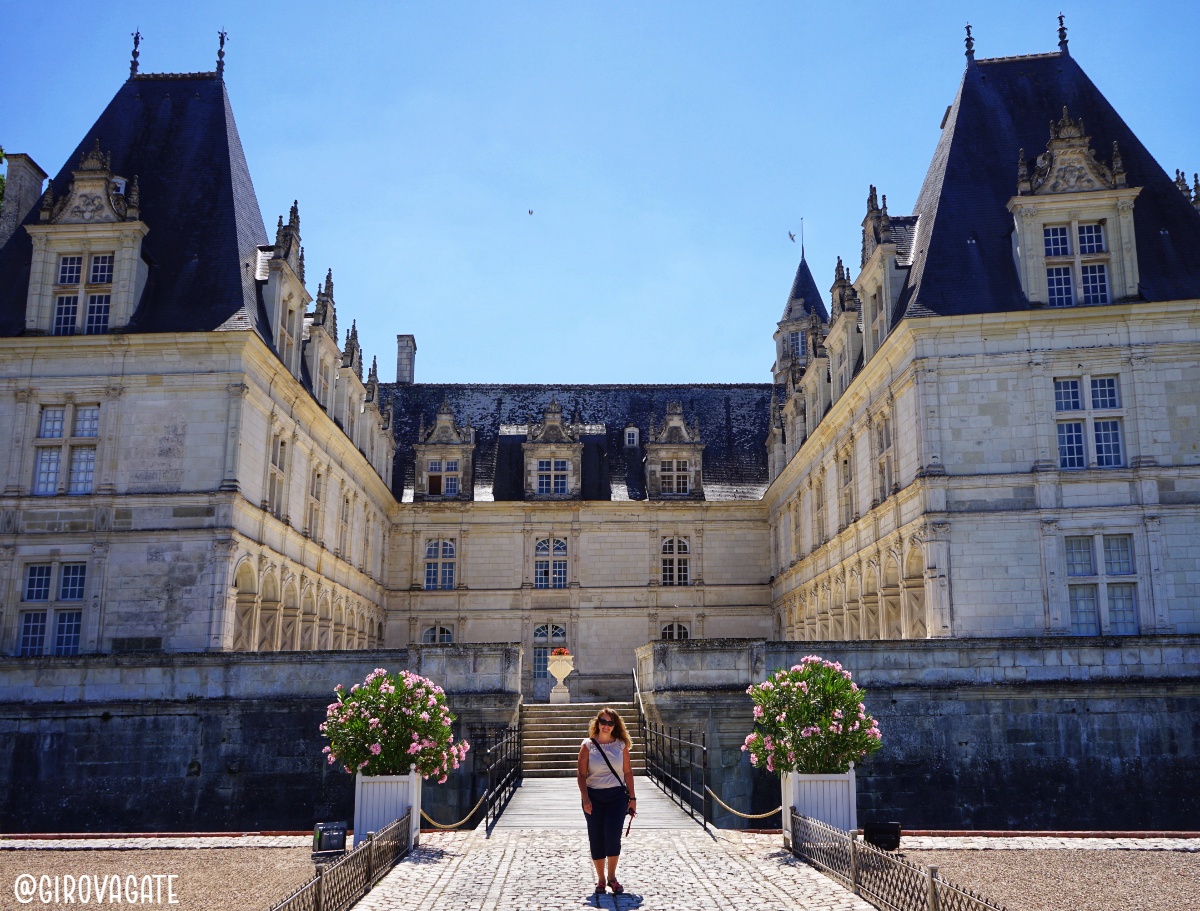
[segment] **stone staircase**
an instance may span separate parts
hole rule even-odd
[[[521,711],[523,730],[522,744],[524,776],[528,778],[573,778],[576,774],[579,746],[587,734],[589,722],[603,706],[608,706],[620,715],[633,742],[630,758],[634,775],[645,775],[645,756],[638,730],[636,708],[633,702],[610,702],[606,703],[544,704],[522,704]]]

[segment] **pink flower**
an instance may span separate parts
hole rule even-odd
[[[753,711],[754,718],[761,718],[763,715],[763,710],[761,706],[755,705]]]
[[[448,777],[447,775],[442,775],[437,781],[438,784],[441,784],[445,783]]]
[[[380,755],[382,748],[380,743],[375,743],[370,746],[370,752],[374,755]]]
[[[422,721],[429,721],[430,719],[428,712],[422,711],[419,716]]]

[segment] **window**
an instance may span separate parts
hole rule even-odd
[[[1046,226],[1044,230],[1045,253],[1046,257],[1066,256],[1070,254],[1068,228],[1064,226]]]
[[[306,528],[308,536],[314,540],[319,540],[320,536],[322,513],[322,503],[324,492],[324,478],[319,469],[313,469],[310,476],[309,495],[306,516]]]
[[[43,565],[29,565],[26,569],[25,601],[49,601],[52,568],[49,564]]]
[[[568,460],[564,459],[537,459],[537,479],[536,490],[538,495],[566,495],[568,491]]]
[[[1065,469],[1080,469],[1086,467],[1086,458],[1084,450],[1083,422],[1059,422],[1057,426],[1057,431],[1059,462],[1059,467]]]
[[[426,629],[422,635],[422,642],[425,644],[448,644],[453,642],[453,633],[450,628],[443,626],[434,626]]]
[[[109,254],[92,255],[89,279],[90,284],[108,284],[112,282],[113,276],[114,254]]]
[[[82,610],[59,612],[56,617],[54,655],[59,656],[67,656],[80,654],[80,638],[82,623]]]
[[[876,435],[876,468],[878,499],[881,503],[889,496],[894,485],[893,459],[892,448],[892,437],[889,418],[880,418]]]
[[[46,654],[48,647],[55,656],[78,655],[80,650],[83,611],[72,605],[83,601],[86,593],[87,563],[31,563],[25,567],[23,602],[46,606],[21,613],[17,653],[22,656],[38,656]],[[48,634],[53,628],[53,639],[48,641]]]
[[[814,542],[817,547],[826,542],[825,499],[825,486],[823,477],[814,483],[812,504],[813,516]]]
[[[428,463],[427,482],[428,496],[440,496],[453,497],[459,495],[460,487],[459,460],[455,459],[430,459]]]
[[[689,494],[689,465],[688,460],[660,460],[660,490],[662,495],[667,496],[677,496]]]
[[[538,679],[544,679],[548,677],[548,658],[552,648],[565,647],[567,643],[566,632],[565,628],[556,624],[542,624],[534,628],[533,669],[533,678]]]
[[[44,653],[46,630],[47,612],[43,611],[21,613],[21,631],[18,652],[19,656],[40,656]]]
[[[562,589],[567,587],[567,544],[565,540],[557,538],[545,538],[537,541],[535,547],[534,576],[534,587],[540,589]]]
[[[322,358],[319,364],[317,373],[318,377],[318,382],[317,397],[320,404],[328,410],[329,404],[329,388],[330,382],[329,371],[329,367]]]
[[[854,477],[851,452],[847,451],[844,455],[839,468],[840,478],[840,491],[841,527],[845,527],[851,524],[855,518],[854,487]]]
[[[1108,256],[1105,243],[1103,222],[1074,224],[1077,246],[1074,252],[1071,248],[1071,227],[1065,225],[1045,226],[1043,230],[1047,283],[1047,304],[1051,307],[1070,307],[1080,303],[1087,305],[1105,304],[1109,302],[1107,267]],[[1082,298],[1076,297],[1076,281]]]
[[[625,429],[625,447],[632,448],[639,446],[639,429],[632,427],[630,427]]]
[[[59,256],[58,285],[76,285],[80,283],[83,257],[79,255]]]
[[[1125,463],[1122,421],[1118,415],[1106,415],[1101,419],[1092,417],[1090,412],[1097,411],[1113,412],[1121,408],[1119,379],[1116,375],[1078,378],[1055,378],[1054,383],[1055,407],[1057,412],[1084,412],[1076,420],[1057,422],[1058,465],[1064,469],[1080,469],[1088,467],[1088,456],[1085,442],[1089,436],[1089,423],[1094,455],[1093,467],[1102,468],[1122,467]],[[1090,392],[1089,401],[1085,404],[1082,392],[1086,387]]]
[[[1064,411],[1079,410],[1083,408],[1080,390],[1080,382],[1076,379],[1056,379],[1054,382],[1056,411]]]
[[[78,295],[59,295],[56,301],[55,319],[52,334],[56,336],[68,336],[74,334],[77,321]]]
[[[284,507],[284,499],[286,487],[286,467],[287,445],[281,434],[275,433],[272,438],[268,476],[268,490],[267,505],[268,511],[278,518],[282,518]]]
[[[690,636],[688,628],[684,623],[676,622],[672,622],[663,626],[661,632],[661,638],[664,640],[688,640]]]
[[[1093,377],[1091,381],[1091,404],[1093,409],[1114,409],[1120,407],[1118,388],[1116,377]]]
[[[788,353],[791,358],[796,359],[800,359],[806,356],[805,331],[791,331],[788,336]]]
[[[1052,307],[1069,307],[1075,304],[1072,282],[1071,269],[1067,267],[1047,267],[1047,283],[1048,305]]]
[[[451,538],[437,538],[427,542],[425,554],[425,574],[424,587],[425,591],[446,590],[453,590],[455,586],[456,540]]]
[[[1067,574],[1072,584],[1068,584],[1071,632],[1078,635],[1098,635],[1101,631],[1115,635],[1132,635],[1137,633],[1136,583],[1132,578],[1135,573],[1132,536],[1127,534],[1106,534],[1098,536],[1084,535],[1065,537],[1065,546]]]
[[[65,480],[65,492],[74,495],[93,493],[95,479],[96,449],[94,442],[99,430],[99,405],[42,406],[35,443],[34,474],[32,492],[40,496],[58,495],[60,484]],[[65,464],[68,469],[65,479],[62,470]],[[70,437],[66,436],[67,427],[71,428]]]
[[[85,333],[90,335],[107,333],[108,329],[111,304],[111,296],[107,294],[94,294],[89,296],[85,328]]]
[[[662,543],[661,550],[662,554],[661,567],[661,584],[665,586],[685,586],[690,584],[689,559],[689,543],[687,538],[665,538]]]
[[[349,527],[351,508],[351,501],[349,496],[344,496],[339,520],[338,553],[343,559],[348,559],[349,535]]]

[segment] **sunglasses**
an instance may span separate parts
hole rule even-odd
[[[598,724],[604,726],[615,726],[615,721],[608,719],[598,719]]]

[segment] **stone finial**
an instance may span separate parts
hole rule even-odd
[[[89,171],[110,170],[111,160],[111,156],[101,152],[100,139],[96,138],[93,149],[81,156],[79,170],[84,171]]]
[[[1017,187],[1018,195],[1024,195],[1030,193],[1032,188],[1029,174],[1029,170],[1024,148],[1019,149],[1019,155],[1017,171]]]
[[[1126,173],[1123,164],[1123,159],[1119,149],[1118,141],[1114,141],[1112,155],[1112,171],[1114,182],[1116,187],[1121,188],[1127,185]]]
[[[888,211],[886,194],[882,194],[882,205],[880,215],[880,243],[890,243],[892,238],[891,235],[891,221]]]
[[[305,283],[305,251],[303,246],[301,246],[299,254],[298,263],[297,274],[302,284]]]
[[[300,228],[300,221],[298,211],[298,200],[294,200],[289,213],[289,219],[288,226],[294,228],[298,233]]]
[[[378,383],[378,376],[377,357],[373,356],[371,365],[368,372],[368,383]]]
[[[1063,55],[1069,56],[1067,32],[1064,19],[1064,15],[1061,12],[1058,16],[1058,36],[1059,40],[1058,45],[1060,50]]]
[[[133,47],[130,66],[130,78],[137,75],[139,66],[138,59],[140,55],[139,46],[142,37],[138,29],[131,36],[133,39]]]
[[[136,208],[140,206],[140,196],[139,175],[135,174],[133,177],[126,194],[129,207]]]
[[[437,414],[442,415],[453,415],[453,410],[448,400],[447,396],[444,394],[437,410]]]
[[[332,269],[328,268],[324,284],[324,295],[332,301],[333,297],[334,289],[332,275]]]
[[[1191,201],[1191,189],[1186,180],[1185,172],[1177,169],[1176,172],[1175,184],[1189,201]]]
[[[282,246],[283,240],[283,228],[284,228],[282,215],[279,215],[277,223],[277,229],[276,246],[278,247]]]
[[[965,27],[966,34],[965,41],[965,55],[971,63],[974,61],[974,39],[972,35],[972,26],[968,23]]]
[[[1196,209],[1200,212],[1200,173],[1194,173],[1193,203]]]
[[[224,29],[218,32],[219,40],[219,48],[217,57],[216,74],[219,78],[223,76],[224,69],[225,45],[228,35]]]
[[[846,278],[846,271],[843,264],[842,258],[838,255],[837,259],[837,263],[835,271],[835,282],[843,282]]]
[[[47,180],[46,188],[42,196],[39,216],[39,220],[43,222],[50,220],[54,206],[53,179]]]
[[[869,185],[869,189],[867,205],[868,214],[873,214],[879,212],[879,204],[877,194],[877,188],[873,185]]]

